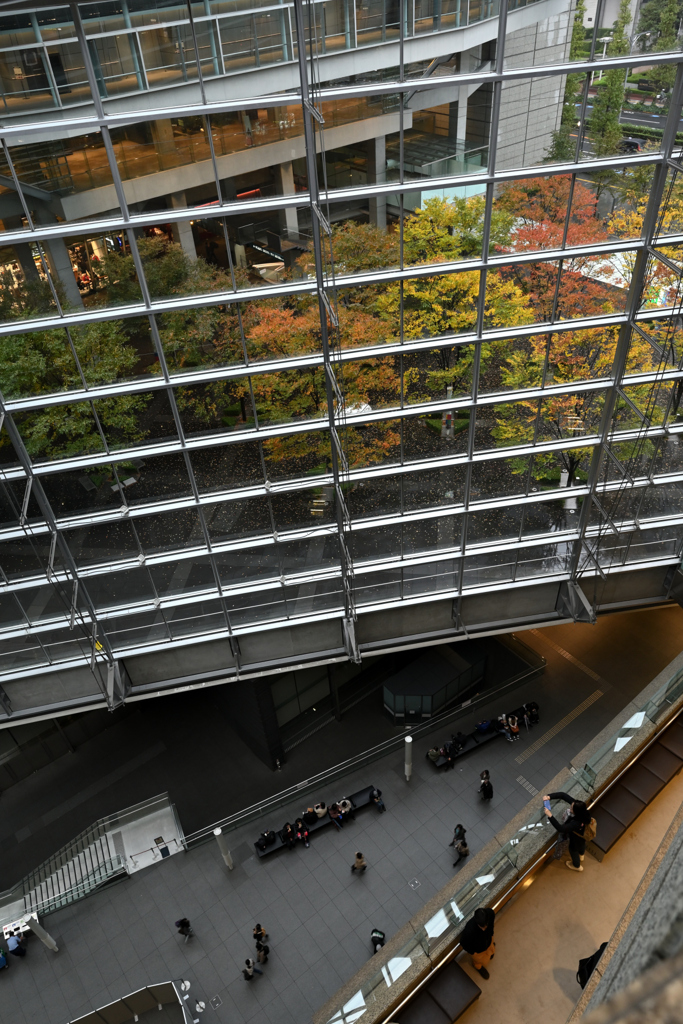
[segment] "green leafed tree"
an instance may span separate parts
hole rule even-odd
[[[138,357],[119,320],[73,327],[68,334],[64,329],[10,334],[0,338],[0,372],[4,397],[13,398],[81,389],[83,382],[74,357],[75,351],[86,383],[91,387],[124,379],[133,373]],[[103,446],[90,401],[47,407],[19,416],[19,426],[29,454],[36,459],[78,455],[102,450]],[[150,398],[144,395],[121,395],[97,402],[97,413],[102,429],[109,438],[123,444],[140,440],[145,436],[139,420]]]
[[[550,162],[567,162],[574,159],[575,151],[575,141],[571,137],[576,121],[576,105],[580,100],[584,76],[580,74],[568,74],[566,80],[560,126],[557,131],[553,132],[551,145],[545,158]],[[580,61],[584,56],[585,32],[583,23],[586,11],[585,0],[578,0],[574,15],[569,57],[570,61]]]
[[[623,69],[612,69],[605,72],[598,86],[597,94],[594,101],[593,111],[588,124],[593,149],[597,157],[613,155],[618,152],[623,135],[619,119],[625,98],[625,73]],[[617,57],[628,54],[630,45],[628,30],[631,20],[630,0],[621,0],[618,15],[613,27],[612,38],[606,49],[607,56]]]
[[[678,44],[677,33],[681,17],[681,13],[679,0],[666,0],[661,10],[654,49],[658,52],[671,52],[681,48]],[[650,79],[659,90],[670,89],[674,84],[676,72],[676,64],[668,64],[653,67],[650,73]]]

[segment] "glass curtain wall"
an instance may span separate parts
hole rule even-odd
[[[0,501],[0,680],[59,666],[111,663],[121,656],[316,619],[339,618],[352,657],[357,616],[437,597],[453,598],[456,622],[462,595],[553,580],[578,580],[593,601],[615,572],[677,561],[682,535],[681,294],[683,183],[679,39],[664,17],[644,35],[624,7],[614,24],[595,24],[564,0],[535,5],[537,21],[515,22],[516,2],[390,3],[172,4],[114,0],[105,4],[5,11],[0,21],[2,105],[0,189]],[[474,20],[489,22],[489,42],[467,52],[457,31]],[[340,76],[339,52],[368,46],[367,72]],[[424,60],[417,37],[431,32],[435,59]],[[261,75],[278,62],[282,92]]]

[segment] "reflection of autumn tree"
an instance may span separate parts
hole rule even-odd
[[[679,279],[677,274],[655,257],[650,257],[646,271],[642,304],[650,308],[670,305],[674,298]],[[683,188],[678,180],[659,213],[658,230],[660,240],[655,241],[655,247],[675,263],[680,263],[680,247],[666,247],[663,236],[680,233],[683,228]],[[648,202],[648,193],[634,190],[629,204],[616,209],[607,224],[610,234],[624,238],[640,238]],[[619,258],[629,278],[635,263],[635,253],[623,253]]]
[[[576,181],[572,201],[572,211],[566,234],[566,245],[586,248],[584,252],[563,261],[562,276],[557,289],[557,263],[540,261],[516,266],[508,272],[527,296],[537,313],[537,320],[548,320],[552,315],[557,290],[557,316],[563,320],[592,315],[605,315],[613,312],[618,294],[609,283],[616,271],[608,257],[590,255],[592,246],[609,240],[609,235],[596,216],[596,197],[591,190]],[[497,202],[516,215],[515,226],[511,234],[511,248],[515,251],[540,252],[561,247],[565,230],[565,218],[570,196],[571,179],[568,174],[554,177],[526,179],[503,186]]]
[[[253,375],[251,380],[255,402],[262,421],[271,423],[327,419],[326,376],[322,365]],[[299,311],[263,303],[259,309],[257,322],[250,328],[247,339],[254,361],[266,358],[282,358],[321,353],[322,343],[318,306],[312,304]],[[399,385],[392,358],[350,360],[336,371],[347,411],[377,402],[387,394],[397,394]],[[391,424],[375,424],[370,427],[349,429],[345,441],[346,454],[351,464],[368,464],[382,460],[400,439]],[[263,443],[267,459],[306,458],[327,464],[330,456],[330,435],[325,431],[297,434],[271,439]],[[378,337],[384,337],[383,326],[377,318],[355,307],[349,309],[339,306],[339,330],[344,347],[376,344]],[[241,398],[248,398],[248,383],[243,381],[233,385],[233,394]]]
[[[611,377],[619,329],[607,326],[588,330],[554,332],[533,337],[508,355],[501,376],[506,387],[513,389],[537,389]],[[576,182],[566,243],[570,245],[587,247],[587,252],[564,261],[563,272],[557,291],[557,316],[566,320],[610,314],[623,298],[628,268],[617,269],[607,257],[591,257],[589,247],[611,237],[595,217],[595,193]],[[604,403],[604,390],[595,390],[533,399],[497,407],[494,437],[500,445],[511,446],[537,439],[555,439],[571,443],[572,438],[596,433]],[[570,186],[569,175],[552,178],[537,178],[504,186],[498,201],[517,215],[511,246],[517,251],[534,251],[558,247],[562,241]],[[514,278],[537,312],[539,321],[551,318],[557,286],[557,266],[538,262],[513,269]],[[582,462],[586,459],[586,449],[569,447],[559,453],[536,454],[533,471],[540,478],[561,460],[570,487]],[[646,341],[634,334],[626,367],[629,374],[651,369],[653,350]],[[519,460],[518,473],[526,469],[526,461]],[[645,393],[636,400],[647,402]]]
[[[335,270],[341,274],[353,274],[390,267],[397,266],[399,261],[399,236],[397,232],[385,231],[371,224],[363,224],[350,220],[332,227],[332,249],[334,257]],[[300,257],[299,263],[310,262],[311,256]],[[323,245],[324,256],[329,257],[329,245]]]
[[[442,337],[472,332],[476,327],[480,280],[479,271],[465,271],[404,280],[402,296],[404,334],[406,338]],[[481,252],[483,220],[483,198],[467,200],[428,200],[423,209],[405,223],[404,252],[407,263],[432,265],[458,260]],[[445,394],[447,387],[468,391],[474,352],[472,346],[444,345],[430,354],[436,365],[424,371],[414,365],[404,372],[404,387],[412,400],[428,400],[435,394]],[[526,321],[528,305],[520,289],[511,281],[506,281],[496,272],[490,272],[487,279],[484,324],[486,328],[515,326]],[[375,308],[382,318],[393,324],[398,324],[401,304],[401,290],[398,284],[391,284],[377,300]],[[507,239],[512,219],[505,210],[495,216],[491,247],[497,247]],[[482,351],[482,369],[500,352],[500,345],[487,345]]]
[[[483,240],[485,201],[483,195],[466,199],[455,198],[450,200],[435,197],[427,200],[416,213],[405,221],[404,234],[404,258],[406,265],[428,264],[435,262],[481,257]],[[495,208],[492,215],[489,252],[507,244],[513,219],[509,212],[501,208]]]
[[[239,314],[235,303],[194,308],[184,308],[157,315],[157,322],[166,360],[171,372],[190,372],[195,368],[242,360]],[[192,260],[181,246],[163,237],[141,238],[137,244],[152,300],[187,295],[207,295],[213,292],[232,290],[228,274],[200,259]],[[139,302],[141,298],[140,285],[131,252],[108,253],[103,262],[109,304]],[[189,385],[176,392],[176,400],[180,409],[202,422],[211,422],[217,417],[227,398],[227,387],[222,381],[196,387]]]
[[[0,375],[5,398],[21,397],[80,389],[83,385],[65,329],[55,329],[47,331],[13,334],[0,337]],[[63,406],[48,406],[20,418],[20,427],[29,453],[35,457],[70,456],[103,449],[90,402],[79,402]],[[126,379],[132,375],[138,358],[134,349],[130,346],[121,321],[101,322],[71,328],[70,336],[86,382],[91,387]],[[149,400],[148,395],[119,395],[97,402],[97,414],[106,435],[124,444],[140,440],[144,435],[139,419]]]
[[[559,332],[529,338],[527,350],[510,353],[503,370],[503,380],[507,387],[520,390],[573,384],[582,381],[604,379],[607,385],[612,372],[618,334],[618,327]],[[570,444],[573,437],[596,434],[603,408],[605,393],[599,389],[545,397],[536,398],[496,407],[496,426],[492,433],[500,445],[511,446],[532,441],[536,432],[538,441],[550,439],[563,440]],[[582,462],[586,457],[586,448],[568,448],[559,452],[535,454],[534,475],[541,477],[556,464],[558,458],[568,474],[567,483],[570,487]],[[652,368],[653,351],[648,342],[634,333],[627,360],[626,374],[644,372]],[[643,409],[649,400],[650,386],[633,389],[630,399]],[[526,470],[526,460],[519,460],[519,466],[513,471],[522,472]]]

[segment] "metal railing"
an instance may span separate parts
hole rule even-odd
[[[435,966],[429,956],[449,938],[455,939],[467,920],[478,907],[505,900],[505,895],[529,869],[535,858],[543,857],[545,851],[555,840],[557,834],[549,832],[539,797],[538,811],[528,822],[520,827],[514,836],[501,846],[491,858],[479,867],[477,876],[470,879],[395,953],[393,957],[363,984],[355,994],[330,1017],[329,1024],[354,1024],[369,1010],[376,1010],[379,1017],[387,1006],[387,992],[406,971],[416,979]],[[577,799],[586,800],[590,805],[598,787],[602,791],[609,780],[598,781],[598,773],[607,766],[609,760],[630,744],[635,750],[649,732],[653,723],[657,723],[669,707],[683,695],[683,669],[669,680],[596,751],[582,770],[570,775],[563,787],[563,792]]]
[[[9,912],[16,918],[18,908],[23,906],[23,912],[46,914],[84,897],[114,877],[127,873],[125,858],[112,850],[111,834],[162,809],[171,808],[180,837],[182,832],[174,807],[166,792],[119,812],[99,819],[25,876],[13,887],[0,894],[0,919]]]
[[[267,813],[286,805],[295,798],[302,798],[316,791],[325,784],[348,775],[361,768],[402,747],[406,733],[417,738],[449,723],[460,716],[469,713],[479,705],[489,702],[522,683],[541,674],[545,668],[546,660],[515,638],[514,643],[525,650],[525,661],[533,654],[535,663],[514,676],[501,686],[495,689],[479,693],[442,713],[416,726],[410,727],[400,734],[301,782],[184,837],[185,848],[190,849],[212,839],[214,829],[221,828],[223,832],[229,832],[258,819]]]

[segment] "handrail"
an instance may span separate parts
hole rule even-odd
[[[73,886],[65,890],[58,892],[46,899],[35,903],[30,909],[31,914],[45,915],[72,903],[88,895],[105,882],[120,874],[128,874],[123,858],[119,855],[100,864]]]
[[[280,807],[294,797],[302,795],[312,789],[355,770],[402,746],[406,735],[419,736],[447,723],[461,714],[467,713],[476,706],[495,698],[529,678],[533,677],[545,669],[546,660],[533,651],[539,663],[521,672],[494,690],[482,692],[452,708],[414,727],[406,727],[405,732],[379,744],[291,787],[185,836],[184,845],[188,849],[212,838],[215,829],[220,828],[224,831],[231,831],[273,809]],[[515,638],[517,643],[531,651],[523,642]]]
[[[74,884],[66,888],[52,893],[44,898],[27,900],[31,893],[15,893],[12,902],[17,903],[23,900],[24,909],[23,913],[13,915],[14,920],[29,914],[43,916],[71,904],[88,895],[104,884],[118,875],[127,874],[125,862],[120,855],[116,856],[100,863],[91,871]],[[0,916],[4,907],[0,900]]]
[[[100,840],[131,820],[135,820],[155,806],[169,805],[173,807],[168,792],[156,796],[137,803],[119,812],[108,815],[97,820],[36,867],[30,871],[12,887],[0,893],[0,905],[24,896],[47,881],[53,875],[81,856],[92,865],[94,853],[97,864],[102,863],[101,854],[106,851],[97,852],[95,848]],[[174,808],[174,819],[178,820]]]
[[[430,967],[430,957],[449,937],[454,939],[478,906],[501,903],[533,866],[538,866],[547,855],[555,836],[546,838],[545,830],[546,819],[540,807],[534,817],[518,829],[513,837],[500,846],[486,862],[479,866],[477,877],[469,879],[425,925],[416,928],[412,936],[394,955],[392,960],[364,981],[351,1001],[339,1007],[329,1020],[329,1024],[347,1024],[360,1018],[376,1004],[378,1011],[387,1006],[386,990],[408,969],[419,976]],[[667,727],[674,716],[662,715],[666,706],[683,698],[683,670],[679,670],[613,734],[588,761],[583,769],[570,776],[562,788],[572,797],[584,799],[592,806],[597,794],[607,790],[612,782],[612,776],[598,780],[598,774],[608,768],[610,760],[633,741],[634,758],[626,758],[629,765]],[[654,737],[647,735],[653,724],[657,726]],[[623,772],[624,764],[615,769],[618,775]],[[384,1024],[393,1018],[379,1017]],[[530,854],[534,864],[526,863]]]

